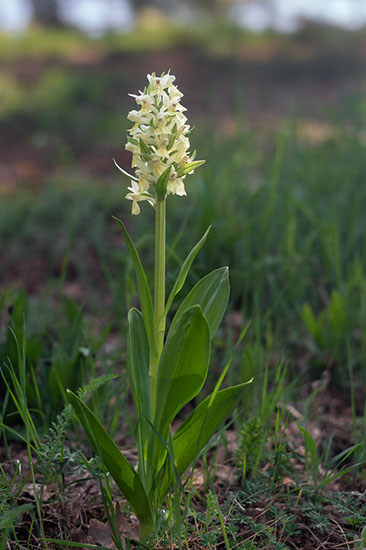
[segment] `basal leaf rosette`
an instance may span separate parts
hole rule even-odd
[[[147,201],[153,206],[159,201],[164,201],[169,194],[182,196],[186,195],[184,180],[187,174],[193,173],[194,169],[201,165],[205,161],[194,161],[195,153],[189,154],[190,142],[188,136],[191,127],[187,124],[187,118],[183,113],[187,110],[180,102],[183,95],[174,84],[175,77],[169,73],[158,76],[154,73],[147,75],[149,83],[138,95],[130,94],[135,100],[139,108],[131,111],[127,118],[134,123],[128,134],[126,149],[132,153],[132,167],[136,169],[134,177],[120,169],[132,180],[126,198],[132,201],[132,214],[140,214],[139,202]]]

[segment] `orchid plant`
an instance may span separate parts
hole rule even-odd
[[[173,434],[170,426],[181,409],[199,393],[206,379],[210,360],[210,343],[226,310],[229,294],[228,267],[222,267],[208,274],[193,287],[176,312],[167,331],[167,318],[174,299],[183,286],[194,258],[206,241],[210,227],[187,256],[167,299],[165,294],[166,224],[166,202],[169,195],[186,196],[184,181],[186,176],[203,164],[202,160],[194,161],[195,154],[189,155],[189,126],[180,100],[183,95],[174,84],[175,77],[169,73],[160,76],[148,75],[149,85],[133,97],[140,109],[131,111],[127,118],[134,123],[129,132],[126,149],[132,153],[133,176],[118,167],[131,181],[126,198],[132,201],[132,215],[140,214],[140,202],[147,201],[155,210],[155,266],[153,299],[139,255],[123,223],[117,219],[135,268],[141,309],[132,308],[128,315],[129,329],[127,347],[127,361],[129,382],[137,417],[135,436],[138,452],[137,472],[117,446],[94,414],[80,398],[68,390],[68,396],[93,448],[120,489],[138,518],[140,540],[147,540],[155,533],[157,510],[177,479],[180,486],[180,478],[194,462],[216,432],[234,410],[246,383],[219,390],[225,373],[223,372],[212,394],[202,401]]]

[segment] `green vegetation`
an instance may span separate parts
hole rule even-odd
[[[125,116],[131,108],[126,92],[137,89],[144,66],[140,53],[147,48],[184,48],[187,44],[215,69],[218,54],[228,61],[222,81],[236,75],[237,103],[227,112],[226,88],[204,92],[205,115],[191,100],[196,126],[190,138],[206,163],[187,183],[188,198],[171,198],[167,222],[167,286],[171,290],[183,260],[211,223],[213,227],[168,315],[168,324],[191,288],[207,273],[221,266],[229,265],[231,292],[228,311],[212,343],[212,364],[206,390],[196,400],[196,406],[210,393],[228,361],[227,385],[235,385],[254,377],[231,418],[229,431],[222,430],[203,451],[195,469],[173,494],[158,515],[156,548],[209,548],[276,549],[318,547],[333,548],[341,544],[361,550],[365,544],[366,382],[366,217],[365,101],[361,89],[358,95],[345,91],[339,101],[325,110],[316,105],[312,112],[320,115],[307,133],[309,119],[301,107],[271,125],[252,127],[245,99],[241,98],[240,55],[232,57],[235,40],[252,53],[273,45],[273,71],[288,66],[280,54],[288,44],[302,44],[312,34],[291,37],[221,35],[220,52],[214,49],[212,29],[193,38],[194,30],[158,34],[154,31],[94,40],[70,32],[33,32],[17,40],[1,35],[0,103],[1,143],[10,165],[0,172],[1,325],[0,330],[0,513],[0,549],[10,548],[61,547],[49,539],[111,546],[87,534],[92,520],[110,524],[108,535],[118,548],[134,548],[137,535],[126,503],[114,504],[119,497],[100,460],[90,455],[64,391],[90,385],[78,397],[89,395],[88,405],[136,465],[132,439],[136,421],[127,388],[127,310],[138,304],[133,267],[112,215],[123,219],[141,255],[149,284],[153,281],[153,211],[132,219],[129,204],[123,198],[127,185],[113,165],[113,156],[127,169],[130,158],[119,148],[127,126]],[[329,46],[344,39],[332,32],[316,36],[314,50],[323,46],[314,70],[321,73]],[[82,519],[69,512],[82,493]],[[364,35],[348,35],[348,53]],[[21,64],[34,60],[29,75]],[[327,68],[332,71],[339,60],[332,58]],[[123,69],[124,55],[134,68]],[[218,96],[224,112],[215,108]],[[245,339],[236,344],[245,326]],[[359,59],[350,68],[354,76]],[[197,95],[206,83],[197,83]],[[182,78],[179,86],[189,95]]]

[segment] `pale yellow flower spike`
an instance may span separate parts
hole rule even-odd
[[[149,85],[137,95],[129,94],[137,103],[139,110],[132,109],[127,118],[135,124],[130,128],[126,149],[132,153],[132,167],[137,169],[127,193],[126,198],[132,201],[132,214],[136,215],[140,213],[139,202],[147,200],[153,207],[156,203],[156,185],[160,176],[171,166],[170,177],[167,186],[167,194],[184,196],[186,193],[183,181],[187,173],[192,173],[194,168],[204,161],[192,163],[193,159],[189,153],[190,142],[187,136],[190,130],[187,119],[183,113],[187,109],[179,103],[183,95],[174,84],[175,77],[169,73],[158,76],[154,73],[147,75]],[[191,164],[192,168],[188,170]]]

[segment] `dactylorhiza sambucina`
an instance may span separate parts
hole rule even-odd
[[[135,170],[135,177],[122,171],[132,179],[126,198],[132,201],[132,213],[136,215],[140,213],[139,201],[147,201],[154,207],[157,200],[165,200],[166,196],[170,194],[182,196],[186,194],[184,183],[185,176],[205,161],[194,161],[195,153],[189,154],[190,142],[188,136],[191,127],[187,124],[187,118],[183,113],[187,110],[180,102],[183,95],[174,84],[175,77],[169,73],[158,76],[153,73],[147,76],[149,83],[138,95],[130,94],[139,106],[139,110],[131,110],[127,118],[135,124],[129,131],[127,140],[126,149],[132,153],[132,166]]]
[[[168,194],[185,195],[184,177],[205,161],[194,161],[194,155],[189,154],[188,126],[184,107],[179,103],[182,95],[174,84],[175,77],[169,73],[156,77],[154,73],[148,76],[149,84],[145,90],[134,97],[140,109],[131,111],[127,117],[135,124],[129,131],[127,148],[132,154],[133,175],[119,168],[132,181],[126,198],[132,201],[132,214],[139,214],[141,201],[147,201],[155,208],[155,252],[153,294],[137,250],[123,222],[115,218],[121,229],[135,269],[140,308],[132,307],[128,314],[129,330],[127,340],[127,372],[137,418],[135,436],[139,459],[137,470],[128,461],[96,416],[78,396],[68,390],[67,394],[94,449],[124,495],[139,520],[139,538],[149,545],[158,529],[158,510],[172,490],[179,493],[181,485],[179,480],[196,460],[216,432],[233,412],[246,384],[220,389],[230,361],[221,374],[213,392],[196,407],[173,434],[172,423],[185,405],[196,397],[201,390],[207,377],[210,359],[211,341],[223,317],[229,298],[228,268],[224,266],[214,270],[199,281],[181,302],[167,328],[166,323],[173,301],[184,285],[193,261],[208,237],[210,227],[186,257],[166,300],[166,201]]]

